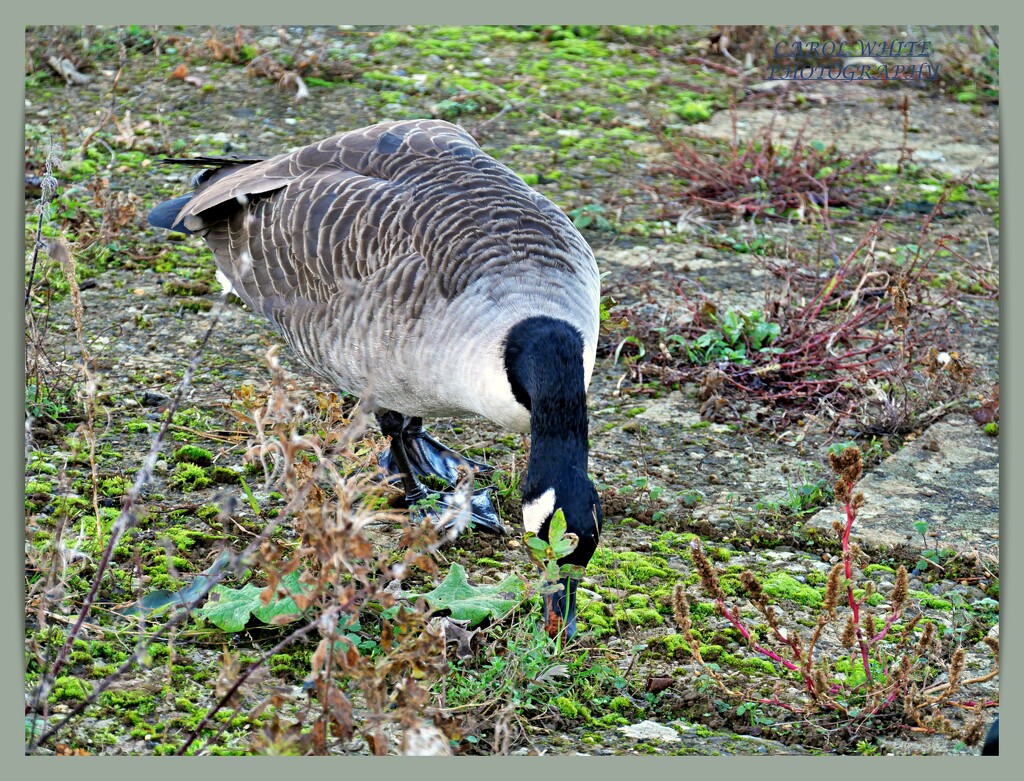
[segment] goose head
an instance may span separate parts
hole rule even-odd
[[[587,565],[597,549],[603,517],[600,500],[595,487],[586,475],[573,469],[559,469],[553,464],[552,469],[541,471],[540,479],[528,481],[523,493],[523,517],[526,530],[535,532],[541,539],[548,540],[551,521],[557,509],[561,509],[566,522],[566,531],[577,536],[577,546],[567,555],[557,560],[559,565],[575,565],[580,573]],[[553,635],[563,627],[568,639],[576,633],[576,594],[580,579],[570,575],[559,579],[561,590],[544,597],[544,624]],[[531,467],[540,466],[531,459]]]
[[[579,330],[566,321],[545,317],[534,317],[520,322],[510,332],[506,341],[505,360],[506,371],[515,397],[530,413],[531,447],[522,496],[524,528],[547,542],[553,516],[560,508],[565,519],[567,532],[576,535],[576,548],[558,561],[559,565],[587,566],[598,545],[602,520],[601,504],[595,487],[587,474],[589,448],[584,369],[584,343]],[[576,632],[576,593],[579,577],[567,576],[561,579],[561,591],[545,597],[545,625],[553,632],[562,622],[567,638]]]

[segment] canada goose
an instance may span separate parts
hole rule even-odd
[[[159,204],[148,216],[153,226],[202,236],[231,287],[253,310],[264,314],[315,373],[370,405],[391,445],[380,466],[401,476],[407,502],[414,503],[430,493],[447,504],[453,495],[428,491],[417,478],[427,473],[453,485],[459,463],[484,469],[448,449],[422,431],[423,417],[481,415],[507,428],[531,433],[531,449],[522,491],[524,527],[546,540],[553,513],[561,507],[569,531],[579,537],[578,547],[559,563],[586,566],[597,547],[602,519],[599,497],[587,475],[588,441],[586,391],[594,365],[599,321],[599,276],[593,252],[565,214],[506,167],[483,152],[467,132],[445,121],[420,120],[382,123],[336,136],[266,160],[205,158],[168,161],[207,167],[194,180],[193,193]],[[578,579],[566,577],[560,594],[545,599],[545,624],[553,614],[563,618],[568,637],[576,631],[575,596]],[[505,531],[485,492],[473,495],[472,523],[485,529]]]

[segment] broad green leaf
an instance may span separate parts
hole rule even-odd
[[[238,632],[245,628],[251,617],[268,624],[278,617],[294,616],[293,620],[298,619],[301,613],[294,601],[289,597],[271,600],[266,606],[262,603],[261,595],[263,587],[250,584],[238,589],[216,586],[211,593],[211,599],[196,612],[225,632]],[[300,571],[295,571],[283,577],[280,584],[289,593],[300,593]],[[217,599],[213,598],[212,594],[218,594]],[[288,623],[281,619],[277,620],[283,623]]]
[[[487,586],[474,586],[469,584],[464,566],[454,562],[444,581],[435,589],[422,595],[431,607],[437,610],[448,610],[454,619],[470,621],[469,626],[474,626],[489,618],[499,620],[508,614],[525,599],[527,588],[526,583],[517,575],[510,575],[499,584]]]

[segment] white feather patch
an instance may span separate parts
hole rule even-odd
[[[541,527],[546,519],[554,513],[556,496],[554,488],[549,488],[538,498],[523,506],[523,518],[525,530],[539,535]]]
[[[230,294],[235,292],[232,284],[228,277],[218,268],[216,271],[216,279],[222,287],[223,294]]]

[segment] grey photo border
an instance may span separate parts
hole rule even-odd
[[[556,5],[530,0],[517,3],[514,15],[464,0],[399,0],[366,9],[313,0],[289,4],[285,12],[270,0],[254,0],[243,7],[179,0],[171,6],[147,6],[99,0],[86,4],[54,0],[29,7],[15,3],[2,30],[3,97],[8,109],[0,119],[0,138],[8,152],[0,155],[2,216],[13,251],[9,261],[11,308],[5,317],[11,329],[0,342],[3,364],[12,369],[0,381],[0,402],[12,417],[0,416],[0,478],[7,501],[12,562],[12,587],[3,612],[21,630],[23,623],[23,409],[22,273],[14,259],[23,249],[23,192],[17,180],[23,154],[23,62],[25,26],[43,24],[227,24],[442,23],[452,24],[528,22],[743,24],[791,23],[914,24],[999,23],[1004,87],[1013,84],[1012,76],[1023,57],[1013,44],[1020,9],[992,0],[974,0],[967,9],[948,0],[896,4],[874,0],[834,8],[788,0],[772,2],[741,0],[713,10],[696,9],[680,2],[641,0],[624,7],[609,0],[574,0]],[[452,772],[452,763],[460,763],[459,771],[484,769],[498,778],[521,776],[524,770],[541,776],[586,773],[597,778],[618,778],[638,763],[632,772],[731,775],[746,772],[773,779],[814,772],[837,778],[863,778],[866,772],[905,777],[914,762],[915,772],[962,777],[968,757],[909,757],[887,758],[775,757],[766,761],[758,757],[549,757],[541,764],[522,758],[389,759],[369,766],[373,758],[300,758],[302,763],[339,763],[330,769],[342,776],[366,770],[375,778],[398,776],[441,778]],[[1001,317],[1001,383],[1007,406],[1002,413],[1000,442],[1002,474],[1020,474],[1022,425],[1015,404],[1024,362],[1005,347],[1021,332],[1024,311],[1011,306]],[[170,759],[151,757],[101,757],[82,760],[51,758],[50,762],[73,762],[73,767],[48,768],[40,775],[66,773],[90,781],[143,772],[156,778],[179,778],[183,767]],[[1021,128],[1021,97],[1012,88],[1002,90],[1000,109],[1001,177],[1012,171],[1024,174],[1021,156],[1008,140],[1016,138],[1013,128]],[[238,758],[189,758],[189,772],[214,773],[242,769],[259,777],[277,778],[291,758],[242,757]],[[0,650],[4,670],[2,703],[11,705],[23,700],[24,632],[12,631]],[[10,744],[13,778],[39,773],[44,758],[25,757],[21,714],[4,706],[2,739]],[[1024,532],[1014,532],[1007,517],[1010,508],[1023,506],[1024,483],[1011,480],[1001,482],[1002,554],[1016,560]],[[1021,680],[1012,664],[1005,664],[1001,676],[1003,734],[1019,725]],[[1011,303],[1022,286],[1022,274],[1015,268],[1012,229],[1001,228],[1001,286]],[[1001,614],[1007,616],[1018,598],[1016,578],[1003,567],[1001,582]],[[985,765],[995,778],[1006,772],[1019,746],[1007,740],[1000,756]],[[1002,630],[1002,659],[1011,659],[1006,650],[1020,648],[1021,626],[1012,620]],[[1006,184],[1000,189],[1003,213],[1020,197]]]

